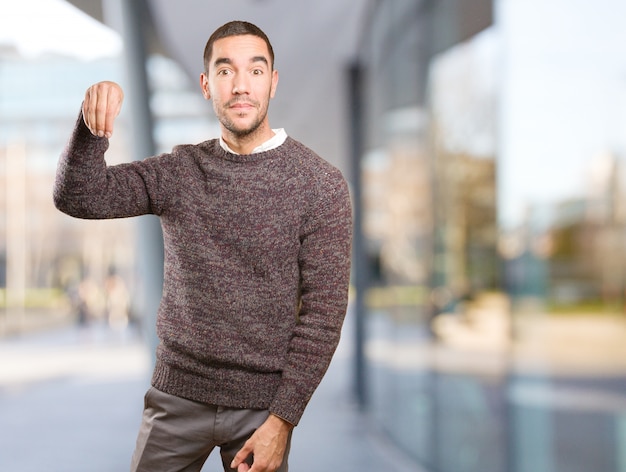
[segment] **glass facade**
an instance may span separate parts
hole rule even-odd
[[[86,87],[104,77],[119,80],[121,69],[115,58],[103,58],[89,62],[52,54],[31,58],[12,53],[0,54],[0,199],[0,260],[4,261],[0,268],[0,335],[13,334],[38,324],[45,326],[57,324],[64,313],[72,311],[71,301],[81,282],[96,316],[104,312],[104,299],[86,288],[90,280],[103,280],[112,268],[126,277],[132,272],[132,226],[127,222],[120,221],[108,226],[96,221],[81,225],[57,211],[52,203],[52,190],[57,162],[77,118]],[[126,145],[128,137],[121,133],[112,159],[128,158]],[[44,84],[41,72],[46,71]]]
[[[120,55],[87,61],[58,54],[48,54],[31,58],[14,53],[0,53],[0,337],[52,326],[75,319],[81,322],[97,322],[108,319],[111,305],[108,287],[123,286],[124,292],[136,290],[141,275],[137,269],[135,245],[137,222],[127,219],[108,221],[79,221],[62,214],[53,207],[52,192],[57,163],[77,118],[85,91],[90,85],[101,80],[113,80],[127,87]],[[157,152],[166,152],[180,142],[199,142],[219,132],[215,120],[211,118],[208,107],[179,66],[171,60],[157,55],[149,57],[148,68],[151,91],[151,110],[155,119],[154,136]],[[128,106],[125,106],[116,123],[115,136],[111,141],[107,161],[111,164],[133,160],[132,134],[129,130]],[[129,306],[123,323],[140,319],[139,310]],[[42,70],[47,73],[42,87]]]
[[[413,460],[432,472],[520,472],[591,471],[622,472],[626,470],[626,365],[624,161],[626,150],[626,63],[619,49],[626,36],[616,19],[626,10],[619,2],[604,0],[593,6],[565,1],[502,0],[493,2],[377,2],[362,50],[366,81],[366,151],[362,157],[363,227],[370,274],[366,295],[367,335],[365,345],[369,407],[377,425]]]

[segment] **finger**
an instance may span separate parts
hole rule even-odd
[[[123,98],[123,94],[120,88],[115,84],[111,84],[113,85],[107,89],[107,100],[105,114],[104,132],[106,137],[110,138],[113,132],[113,128],[114,122],[120,112]]]
[[[241,470],[245,471],[249,470],[249,466],[244,462],[247,457],[252,453],[252,449],[247,443],[238,451],[230,465],[231,469],[236,469],[241,472]],[[244,466],[248,468],[240,469],[241,466]]]
[[[116,84],[112,84],[107,99],[107,113],[104,131],[107,138],[110,138],[113,132],[113,125],[115,120],[120,113],[123,100],[123,90]]]
[[[83,107],[84,120],[87,126],[94,135],[101,137],[105,136],[105,120],[107,96],[108,94],[107,89],[101,84],[95,84],[87,90]]]
[[[95,127],[98,137],[104,137],[107,132],[112,133],[112,122],[108,124],[109,108],[109,88],[103,85],[99,85],[97,90],[95,104]],[[107,125],[110,128],[107,130]]]
[[[92,134],[97,135],[97,132],[95,122],[95,105],[96,95],[92,86],[86,92],[83,104],[83,118],[86,125],[92,133]]]

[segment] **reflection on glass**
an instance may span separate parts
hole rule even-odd
[[[626,165],[626,102],[625,59],[621,50],[626,34],[618,18],[626,14],[626,5],[606,0],[593,5],[566,1],[496,0],[493,26],[437,54],[424,54],[423,41],[437,41],[437,34],[403,42],[400,31],[412,35],[413,28],[395,16],[402,7],[387,7],[372,27],[381,42],[371,42],[372,90],[384,90],[372,105],[372,129],[377,130],[363,164],[367,216],[365,228],[376,276],[369,293],[370,339],[367,352],[370,365],[373,415],[397,445],[429,470],[440,472],[541,472],[602,470],[608,472],[626,471],[625,415],[626,407]],[[383,54],[397,43],[419,61],[414,75],[396,56]],[[380,69],[404,72],[402,81],[389,79]],[[427,77],[426,100],[419,100],[423,78]],[[402,94],[415,100],[400,104]]]

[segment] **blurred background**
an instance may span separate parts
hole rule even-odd
[[[281,79],[269,120],[340,168],[350,183],[354,202],[355,224],[352,296],[342,341],[332,366],[296,432],[291,461],[293,470],[472,472],[626,472],[626,55],[625,2],[618,0],[353,0],[238,0],[205,2],[198,0],[0,0],[0,470],[126,470],[130,459],[155,345],[154,320],[160,292],[162,252],[158,221],[150,217],[110,221],[77,221],[54,210],[51,196],[57,159],[74,126],[86,88],[99,80],[115,80],[125,88],[127,100],[106,157],[111,164],[169,151],[175,144],[200,142],[219,135],[219,126],[198,88],[204,46],[212,30],[232,19],[250,20],[269,33]]]

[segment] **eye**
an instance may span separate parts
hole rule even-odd
[[[230,74],[232,72],[228,69],[221,69],[217,71],[217,75],[220,76],[225,76]]]
[[[263,74],[263,70],[261,69],[254,69],[253,71],[252,69],[252,74],[255,75],[261,75]]]

